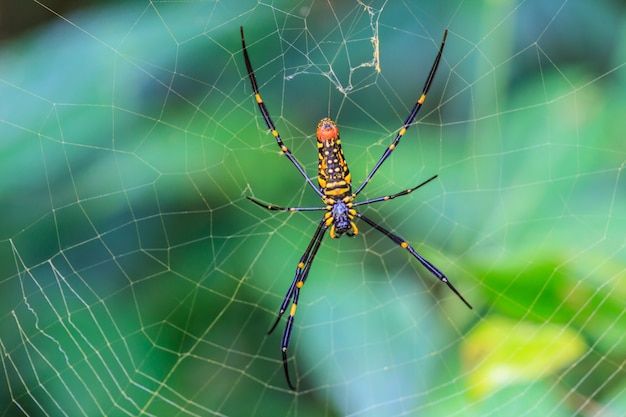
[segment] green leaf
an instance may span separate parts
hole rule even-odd
[[[514,321],[501,317],[488,317],[474,328],[462,346],[463,364],[470,371],[468,384],[471,395],[478,397],[484,397],[507,385],[532,381],[547,377],[581,357],[587,349],[585,342],[574,330],[553,324],[538,324],[522,321]]]

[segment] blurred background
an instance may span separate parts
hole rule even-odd
[[[286,1],[84,2],[23,1],[0,5],[0,350],[1,356],[0,415],[182,415],[415,416],[441,415],[618,416],[626,414],[626,203],[625,196],[626,32],[625,5],[618,1],[434,2]],[[449,32],[438,74],[416,122],[359,198],[372,198],[410,188],[437,173],[439,178],[408,196],[362,208],[365,214],[412,243],[418,252],[442,270],[475,308],[469,311],[454,294],[387,238],[361,223],[358,237],[324,241],[302,291],[289,352],[291,373],[299,391],[291,393],[283,377],[280,345],[284,322],[266,336],[322,213],[267,212],[244,198],[248,195],[281,206],[318,206],[319,199],[277,147],[254,102],[241,51],[241,24],[262,95],[282,137],[312,178],[316,176],[315,126],[322,117],[332,117],[339,125],[354,184],[359,185],[398,131],[418,97],[447,27]]]

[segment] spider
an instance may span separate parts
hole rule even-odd
[[[393,199],[410,193],[435,179],[437,175],[433,176],[416,186],[393,194],[358,202],[354,200],[370,181],[379,168],[395,149],[420,110],[432,83],[441,58],[447,34],[447,28],[444,33],[441,45],[419,98],[393,141],[384,152],[360,186],[352,193],[351,175],[342,150],[338,128],[334,121],[329,118],[323,118],[318,124],[316,133],[318,153],[318,188],[308,176],[302,166],[283,142],[260,95],[255,75],[248,54],[244,37],[243,27],[240,27],[243,54],[255,99],[266,124],[282,152],[291,162],[325,205],[320,207],[282,207],[264,203],[246,195],[248,200],[268,210],[291,212],[302,211],[325,211],[324,215],[320,221],[311,240],[298,263],[293,280],[287,291],[279,310],[276,320],[267,333],[272,334],[291,302],[287,321],[282,337],[281,348],[284,371],[287,383],[291,391],[296,389],[290,378],[288,365],[287,352],[292,332],[297,305],[301,290],[306,281],[314,259],[327,229],[331,238],[339,238],[343,235],[352,236],[359,234],[355,218],[363,221],[386,236],[417,259],[431,274],[444,283],[471,309],[472,307],[439,269],[417,253],[413,247],[406,241],[356,210],[356,207]]]

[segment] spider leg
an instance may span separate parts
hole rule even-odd
[[[289,314],[282,338],[281,345],[282,360],[286,379],[290,389],[295,390],[295,386],[292,383],[289,374],[287,352],[293,327],[294,319],[301,289],[307,278],[313,261],[320,246],[327,227],[325,218],[323,218],[319,224],[310,242],[300,260],[297,266],[295,276],[288,290],[282,303],[276,320],[270,329],[266,334],[271,334],[277,326],[280,320],[286,311],[289,303],[291,302]]]
[[[360,202],[352,203],[352,207],[360,205],[364,205],[377,202],[390,200],[400,196],[406,195],[421,187],[431,181],[438,177],[435,175],[430,178],[416,186],[410,189],[404,190],[398,193],[391,195],[376,198]]]
[[[327,210],[327,207],[281,207],[270,204],[265,203],[248,196],[246,196],[247,199],[263,208],[270,210],[295,212],[296,211],[318,211]]]
[[[299,281],[306,280],[306,276],[302,279],[301,278],[303,271],[311,256],[312,249],[318,240],[321,242],[322,237],[326,229],[325,220],[324,218],[318,226],[313,237],[299,261],[293,281],[286,294],[279,310],[278,316],[274,324],[267,333],[268,334],[272,333],[283,315],[284,314],[291,299],[296,286]],[[306,270],[308,275],[309,266]]]
[[[392,233],[372,220],[357,212],[356,215],[358,217],[392,240],[396,244],[405,249],[423,265],[433,275],[438,279],[443,282],[472,310],[472,307],[452,284],[444,274],[428,261],[416,252],[410,244],[400,237]]]
[[[386,149],[381,157],[365,179],[354,193],[353,196],[358,195],[369,182],[376,172],[397,146],[401,139],[413,122],[417,114],[421,108],[426,98],[426,95],[432,84],[433,80],[441,59],[448,31],[446,28],[439,51],[432,66],[429,74],[424,86],[421,94],[406,120],[390,146]]]
[[[302,165],[297,161],[291,152],[283,142],[260,95],[255,75],[250,61],[245,42],[243,27],[240,27],[243,53],[248,74],[256,100],[267,127],[275,138],[278,145],[281,150],[296,168],[314,190],[321,198],[325,195],[322,192],[313,182],[308,176]]]

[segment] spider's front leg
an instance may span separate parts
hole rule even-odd
[[[287,310],[289,303],[291,303],[289,314],[282,338],[281,345],[282,360],[286,379],[290,389],[295,390],[296,388],[292,383],[289,375],[287,353],[291,336],[293,325],[301,288],[302,288],[308,276],[312,264],[316,254],[320,246],[325,232],[328,226],[325,218],[323,218],[318,225],[313,237],[308,245],[297,266],[295,276],[283,300],[276,320],[268,332],[269,335],[274,331],[283,315]]]

